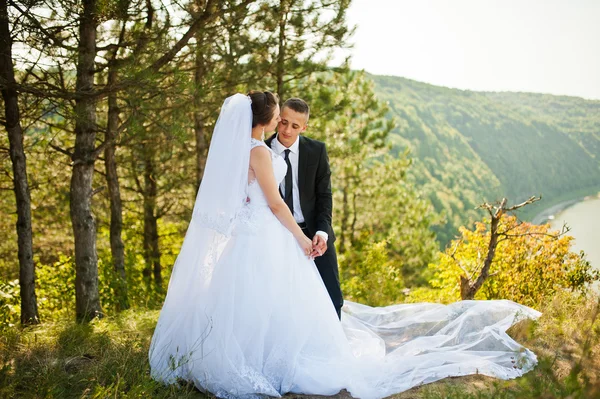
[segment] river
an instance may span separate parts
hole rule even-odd
[[[586,254],[587,259],[595,269],[600,269],[600,197],[594,196],[577,203],[557,213],[550,222],[552,227],[559,230],[565,222],[571,229],[568,234],[575,238],[573,250],[578,251],[583,250]],[[596,285],[597,289],[600,285]]]

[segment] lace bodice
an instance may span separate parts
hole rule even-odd
[[[284,179],[287,171],[287,167],[284,159],[272,150],[262,141],[251,138],[251,149],[252,149],[258,146],[262,146],[266,148],[270,151],[271,155],[274,176],[276,181],[279,183]],[[248,186],[248,192],[249,204],[250,206],[261,205],[267,205],[267,200],[255,178]]]

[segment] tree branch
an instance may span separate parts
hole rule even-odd
[[[104,190],[106,188],[105,186],[101,186],[93,190],[91,195],[92,197],[97,194]]]
[[[41,23],[30,13],[22,9],[15,1],[9,0],[8,3],[9,4],[18,11],[30,21],[38,29],[55,45],[58,47],[66,49],[70,51],[77,51],[77,47],[68,46],[63,43],[64,39],[60,39],[55,35],[50,33],[47,29],[43,27]]]
[[[529,204],[531,204],[538,201],[542,199],[542,198],[541,194],[539,197],[532,196],[527,200],[521,203],[522,204],[515,205],[511,207],[506,209],[507,212],[516,210],[517,209],[521,208]]]
[[[48,145],[55,150],[66,155],[71,159],[73,158],[73,153],[70,152],[55,145],[51,143],[48,144]]]

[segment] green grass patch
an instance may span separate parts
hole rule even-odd
[[[3,331],[0,343],[0,397],[5,398],[200,398],[207,397],[192,387],[164,386],[150,378],[148,351],[150,341],[158,316],[158,312],[137,309],[124,312],[115,317],[96,320],[87,326],[68,320],[59,320],[45,323],[39,326]]]

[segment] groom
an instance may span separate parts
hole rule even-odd
[[[334,245],[335,238],[332,226],[332,198],[329,163],[324,143],[299,135],[306,130],[309,117],[309,105],[298,97],[286,100],[281,110],[281,117],[276,134],[265,141],[268,146],[285,159],[287,166],[287,174],[280,186],[280,192],[298,224],[306,235],[313,240],[313,249],[312,256],[332,301],[340,320],[343,299],[340,286],[336,252]]]

